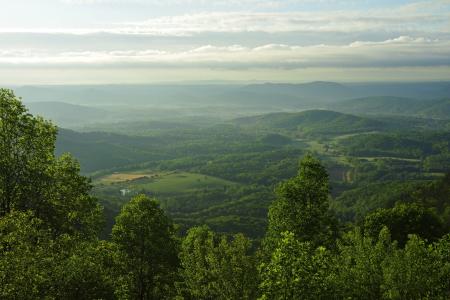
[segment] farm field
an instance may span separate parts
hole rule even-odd
[[[150,172],[127,173],[115,172],[113,172],[115,173],[105,176],[101,177],[99,180],[100,183],[108,184],[132,181],[139,179],[148,178],[152,178],[152,177],[157,175]]]
[[[102,191],[117,195],[121,193],[121,190],[127,190],[127,193],[133,194],[140,193],[146,193],[155,195],[167,195],[176,194],[198,190],[219,189],[225,189],[239,184],[216,177],[193,173],[177,171],[163,172],[154,172],[147,170],[138,170],[140,171],[115,173],[99,178],[94,184]]]

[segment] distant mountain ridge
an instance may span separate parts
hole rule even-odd
[[[100,120],[110,119],[107,111],[97,108],[79,105],[76,105],[68,103],[51,101],[52,102],[36,102],[26,103],[27,106],[30,112],[35,115],[39,115],[54,122],[60,126],[67,127],[75,126],[82,123],[94,123]]]
[[[446,119],[450,119],[450,98],[444,99],[429,100],[427,101],[409,98],[391,97],[367,97],[365,98],[353,99],[332,105],[331,108],[338,111],[342,112],[360,114],[387,115],[392,115],[413,116],[429,118]]]
[[[269,83],[242,85],[220,85],[216,84],[202,85],[161,85],[100,85],[56,86],[27,86],[15,88],[15,93],[25,99],[32,112],[53,120],[60,126],[79,129],[92,124],[160,120],[164,120],[178,115],[199,117],[208,116],[220,117],[231,119],[239,116],[252,115],[274,112],[320,109],[326,109],[353,114],[373,114],[398,115],[445,119],[450,115],[448,100],[450,96],[450,82],[394,83],[366,83],[352,84],[321,81],[295,84],[287,83]]]
[[[326,101],[333,101],[347,99],[380,96],[402,97],[420,99],[431,99],[448,98],[450,94],[450,82],[378,83],[341,83],[322,81],[295,84],[287,83],[267,83],[243,85],[239,84],[222,85],[218,84],[210,84],[184,85],[180,84],[118,85],[88,85],[66,86],[29,86],[15,87],[16,94],[23,97],[29,102],[53,101],[89,105],[118,105],[137,104],[141,105],[156,104],[168,104],[197,103],[210,104],[219,101],[232,101],[231,96],[243,94],[239,100],[248,99],[251,95],[258,96],[269,94],[277,97],[272,97],[274,104],[282,100],[282,96],[288,96],[303,99],[311,98]]]
[[[270,83],[250,85],[244,87],[243,90],[258,93],[265,94],[269,93],[282,95],[295,96],[302,99],[312,99],[326,101],[324,102],[346,99],[353,97],[353,93],[351,88],[341,84],[333,82],[318,81],[314,82],[301,84],[282,84]]]

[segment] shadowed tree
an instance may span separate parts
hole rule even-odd
[[[392,239],[398,241],[399,245],[403,247],[407,240],[409,234],[416,234],[425,239],[432,241],[439,239],[445,232],[442,222],[433,210],[428,209],[417,203],[398,203],[394,208],[386,209],[379,209],[367,215],[364,220],[364,230],[366,234],[372,237],[376,237],[382,228],[386,226],[390,231]]]

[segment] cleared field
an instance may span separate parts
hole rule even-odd
[[[106,183],[115,183],[129,181],[140,179],[149,178],[150,178],[156,175],[155,174],[149,173],[114,173],[101,178],[100,178],[99,182]]]
[[[200,174],[184,172],[143,172],[115,173],[102,177],[96,183],[102,185],[104,190],[108,190],[112,192],[116,192],[120,189],[128,189],[133,193],[142,191],[157,194],[175,194],[190,191],[209,189],[225,188],[238,185],[238,184],[230,181],[215,177]]]
[[[157,193],[178,193],[189,190],[194,190],[212,188],[222,188],[228,186],[235,185],[235,183],[219,178],[199,174],[182,172],[178,172],[174,173],[166,173],[148,180],[137,183],[131,183],[129,187],[131,189],[143,189]]]
[[[420,159],[406,158],[397,157],[379,156],[373,156],[371,157],[354,157],[356,158],[370,161],[383,159],[388,160],[395,160],[411,162],[416,162],[416,163],[420,162]]]

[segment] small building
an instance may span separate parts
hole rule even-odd
[[[122,196],[126,196],[127,194],[131,193],[131,190],[127,189],[121,189],[120,192]]]

